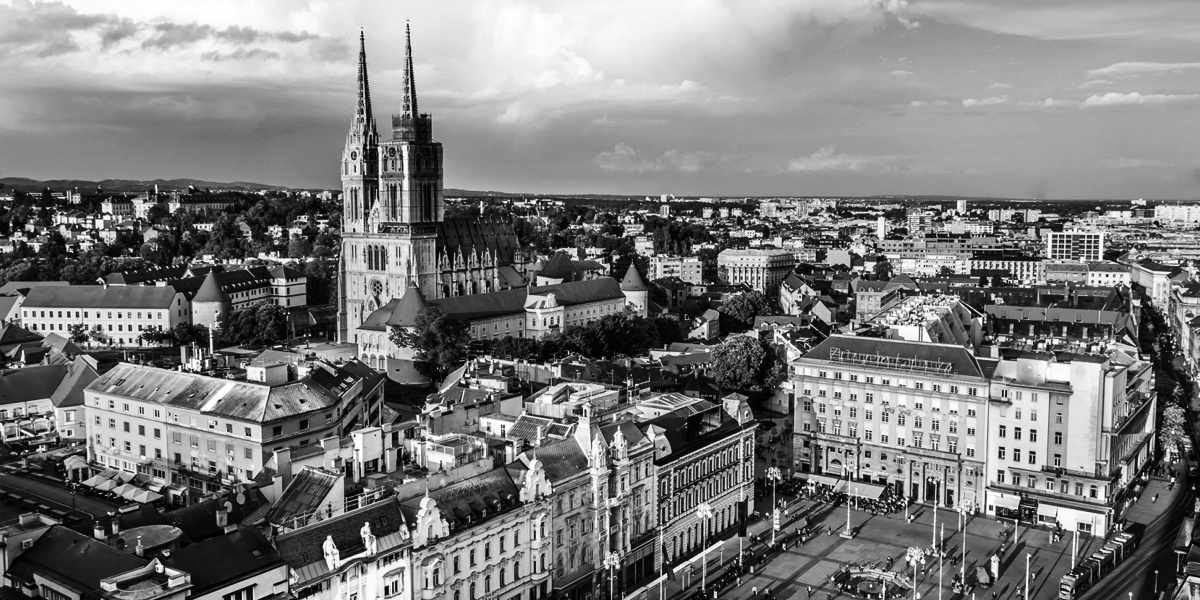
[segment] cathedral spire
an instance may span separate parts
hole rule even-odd
[[[362,133],[372,132],[376,126],[371,105],[365,47],[365,34],[360,29],[360,46],[357,81],[357,105],[352,130]]]
[[[412,54],[411,37],[410,25],[406,22],[406,43],[403,87],[402,116],[409,117],[415,117],[419,115],[415,86],[415,81]]]

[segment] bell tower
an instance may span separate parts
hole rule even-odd
[[[378,152],[379,136],[371,104],[365,48],[365,35],[360,32],[360,47],[357,84],[357,106],[351,122],[341,162],[341,177],[343,185],[343,227],[345,232],[365,232],[366,217],[378,196]]]
[[[413,62],[410,30],[406,24],[406,39],[401,112],[392,116],[392,137],[381,143],[380,187],[382,202],[382,222],[410,224],[442,222],[444,215],[442,145],[432,139],[432,116],[419,113]]]

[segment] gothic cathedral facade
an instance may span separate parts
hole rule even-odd
[[[443,147],[432,136],[432,116],[418,111],[410,37],[407,27],[401,113],[393,116],[390,139],[381,139],[372,110],[365,51],[365,38],[360,34],[357,103],[341,160],[343,218],[338,289],[338,337],[340,342],[355,342],[353,333],[371,312],[404,293],[410,281],[414,281],[428,299],[493,291],[520,285],[510,273],[501,273],[501,267],[512,269],[518,245],[509,223],[477,218],[445,219],[443,188]]]

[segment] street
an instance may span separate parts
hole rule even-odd
[[[34,478],[0,471],[0,491],[16,492],[25,497],[38,500],[38,502],[69,513],[72,509],[72,492],[61,484],[54,484]],[[99,517],[119,508],[118,504],[80,492],[74,496],[74,505],[77,512],[89,518]],[[2,520],[8,520],[16,515],[3,515]]]

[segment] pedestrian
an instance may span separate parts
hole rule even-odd
[[[756,597],[758,592],[757,587],[758,586],[754,586],[752,589],[752,596],[754,596]]]
[[[811,585],[807,587],[807,598],[811,598],[813,589]]]
[[[739,574],[737,577],[737,586],[740,587],[741,583],[741,578]]]

